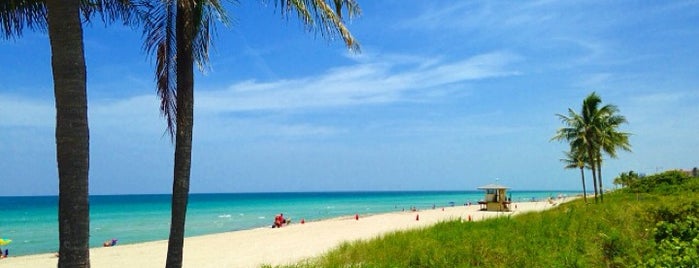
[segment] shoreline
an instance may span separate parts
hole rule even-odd
[[[290,225],[279,228],[266,227],[189,237],[185,238],[183,265],[187,267],[258,267],[264,264],[275,265],[294,263],[320,255],[338,246],[343,242],[350,241],[371,239],[390,232],[427,227],[443,221],[454,220],[468,221],[468,217],[475,221],[499,216],[512,215],[545,210],[556,206],[546,201],[512,203],[513,212],[491,212],[479,211],[479,205],[446,207],[416,211],[402,211],[365,215],[359,215],[359,220],[355,220],[353,215],[348,215],[316,221],[307,221],[304,225],[296,221]],[[164,267],[167,251],[167,240],[120,245],[112,247],[90,249],[91,267]],[[11,257],[0,260],[0,266],[5,265],[12,267],[41,267],[56,266],[57,260],[53,253],[40,254]],[[559,204],[574,200],[577,196],[554,200]]]

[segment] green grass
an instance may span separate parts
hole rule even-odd
[[[605,195],[605,202],[600,204],[585,204],[580,200],[566,203],[547,211],[475,222],[452,221],[440,223],[429,228],[392,233],[372,240],[345,243],[325,255],[286,267],[608,267],[653,266],[647,264],[662,259],[688,259],[686,253],[691,250],[670,253],[680,256],[657,256],[662,248],[657,245],[657,225],[665,216],[693,220],[699,211],[699,201],[695,192],[681,195],[623,193],[622,191]],[[693,246],[692,239],[696,240],[696,217],[692,226],[685,224],[683,234],[692,229],[688,244]],[[698,265],[691,258],[688,264]]]

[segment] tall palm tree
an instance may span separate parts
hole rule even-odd
[[[572,152],[576,152],[583,155],[592,173],[595,202],[598,202],[598,191],[596,177],[595,161],[591,161],[594,157],[594,152],[591,153],[591,147],[590,145],[593,141],[588,134],[589,127],[589,123],[582,115],[577,113],[572,109],[568,108],[568,115],[556,114],[565,126],[558,129],[555,136],[551,138],[551,140],[564,141],[568,141]]]
[[[630,150],[630,146],[628,142],[629,133],[618,132],[617,128],[627,120],[622,116],[617,115],[618,109],[615,105],[609,104],[600,107],[602,100],[594,91],[583,101],[582,116],[585,123],[585,136],[588,141],[587,146],[587,151],[593,163],[592,167],[596,169],[596,177],[599,187],[600,201],[603,201],[603,188],[602,181],[601,166],[603,159],[602,153],[607,152],[611,157],[616,157],[616,148],[621,148],[625,150]]]
[[[60,256],[58,267],[90,267],[89,256],[89,218],[88,185],[89,155],[89,133],[87,113],[86,72],[82,35],[82,25],[80,19],[80,0],[67,1],[55,0],[47,0],[46,4],[49,35],[51,49],[56,111],[56,135],[57,157],[59,176],[59,238],[60,242],[59,251]]]
[[[225,12],[219,0],[162,0],[159,5],[150,6],[145,13],[146,23],[144,29],[145,41],[144,46],[149,55],[155,54],[157,91],[161,99],[160,109],[167,122],[170,137],[174,138],[175,146],[173,181],[173,191],[171,205],[171,222],[166,267],[182,267],[185,224],[190,180],[193,120],[194,86],[193,68],[195,61],[201,69],[208,63],[208,50],[213,19],[218,18],[226,21]],[[341,14],[344,7],[352,17],[360,12],[358,6],[354,0],[333,0],[331,5],[323,0],[299,0],[295,1],[279,0],[279,4],[284,15],[294,10],[309,30],[318,30],[324,35],[333,36],[340,35],[350,49],[358,49],[358,44],[344,25]]]
[[[581,115],[583,122],[582,134],[584,138],[584,145],[590,161],[593,174],[593,180],[596,180],[594,184],[600,197],[600,202],[602,199],[602,186],[597,187],[598,182],[602,183],[599,179],[600,174],[598,172],[597,165],[601,160],[599,140],[602,134],[601,128],[606,114],[603,110],[599,109],[599,105],[601,104],[601,99],[594,91],[584,99],[582,104]]]
[[[21,36],[25,25],[32,30],[44,31],[48,28],[51,50],[51,57],[56,111],[56,129],[55,133],[59,184],[59,206],[58,210],[59,228],[59,258],[58,267],[90,267],[89,254],[89,199],[88,195],[89,147],[89,131],[87,114],[86,67],[84,56],[81,10],[87,22],[96,11],[103,15],[103,19],[111,20],[121,17],[131,22],[129,14],[127,1],[118,0],[90,1],[82,0],[5,0],[0,5],[0,28],[7,39]],[[109,9],[109,14],[104,13]]]
[[[602,174],[601,169],[603,157],[601,153],[604,152],[612,158],[617,158],[616,149],[619,148],[630,153],[631,147],[629,140],[630,133],[617,131],[619,126],[627,122],[625,117],[617,114],[620,110],[614,105],[606,105],[600,109],[601,115],[601,121],[599,125],[600,134],[598,138],[599,148],[597,153],[596,164],[598,177],[598,181],[600,186],[600,195],[601,201],[603,201]]]
[[[630,150],[630,145],[628,141],[629,133],[616,131],[620,124],[626,123],[626,119],[622,116],[616,114],[619,109],[615,106],[610,104],[600,107],[602,100],[594,91],[584,99],[580,115],[570,108],[567,116],[558,114],[559,119],[567,126],[557,130],[556,135],[551,139],[560,141],[565,140],[569,142],[572,148],[584,151],[587,156],[588,163],[592,172],[595,191],[595,201],[597,202],[599,193],[599,200],[603,202],[603,193],[601,173],[602,155],[604,151],[612,157],[616,157],[616,148],[620,148],[624,150]],[[596,186],[599,182],[599,188]]]
[[[585,153],[575,148],[570,148],[572,150],[564,152],[565,158],[559,160],[565,163],[564,168],[569,169],[578,168],[580,169],[582,186],[583,190],[583,194],[584,202],[587,203],[586,190],[585,177],[584,172],[584,168],[587,167],[587,158]]]

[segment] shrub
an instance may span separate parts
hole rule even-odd
[[[638,266],[644,267],[695,267],[699,266],[699,219],[695,216],[699,214],[699,201],[690,198],[690,201],[685,198],[679,198],[668,205],[651,212],[652,216],[657,220],[656,226],[653,230],[653,238],[655,242],[655,252],[647,256],[643,263]]]
[[[672,170],[638,179],[631,182],[627,190],[628,192],[641,193],[657,193],[662,194],[681,193],[688,190],[683,184],[692,187],[689,189],[696,189],[696,179],[678,170]]]

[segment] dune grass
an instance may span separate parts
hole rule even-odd
[[[580,199],[566,203],[547,211],[522,214],[512,217],[503,217],[477,222],[452,221],[439,223],[431,227],[415,230],[395,232],[370,240],[345,243],[327,254],[285,267],[699,267],[699,178],[688,176],[674,170],[638,180],[625,189],[604,196],[604,203],[586,204]]]
[[[371,240],[344,243],[334,250],[320,257],[307,260],[287,267],[613,267],[642,266],[655,249],[654,232],[658,216],[651,211],[657,211],[658,204],[683,204],[695,202],[694,212],[699,207],[693,195],[681,197],[646,194],[619,193],[607,194],[603,204],[586,204],[581,200],[566,203],[548,211],[523,214],[513,217],[503,217],[477,222],[448,221],[424,229],[396,232]]]

